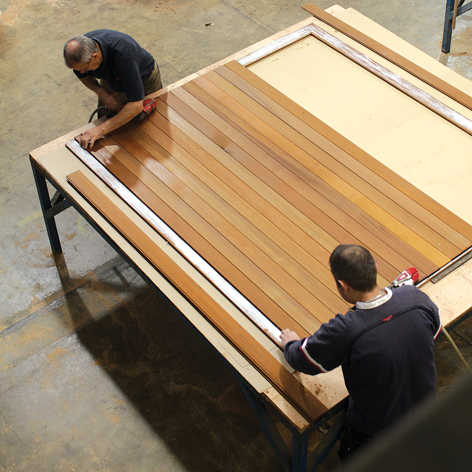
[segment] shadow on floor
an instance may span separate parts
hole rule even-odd
[[[69,276],[65,260],[60,256],[56,261],[64,289],[66,301],[74,326],[83,326],[76,331],[82,345],[89,351],[103,371],[114,382],[180,463],[183,470],[207,472],[220,470],[237,471],[272,471],[281,470],[278,460],[241,391],[230,369],[207,342],[187,323],[183,320],[171,303],[148,288],[143,287],[125,304],[121,304],[104,316],[95,319],[78,291],[67,291],[67,287],[75,285]]]

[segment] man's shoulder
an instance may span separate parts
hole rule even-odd
[[[109,29],[98,29],[90,31],[84,35],[91,38],[95,36],[108,35],[119,35],[117,36],[125,35],[125,33],[122,33],[118,31]]]
[[[89,32],[85,34],[88,38],[107,44],[115,44],[117,41],[123,44],[130,43],[135,43],[135,41],[132,37],[125,33],[114,30],[106,29],[98,29]]]
[[[434,304],[427,294],[423,292],[415,286],[410,286],[406,285],[404,286],[398,287],[392,290],[392,301],[398,303],[415,304],[431,306],[435,306]]]

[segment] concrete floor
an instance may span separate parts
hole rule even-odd
[[[226,364],[178,317],[173,307],[153,293],[77,213],[71,209],[56,217],[64,252],[56,261],[51,255],[30,168],[27,152],[86,123],[96,100],[62,63],[62,45],[69,37],[98,28],[112,28],[131,34],[154,55],[160,65],[165,86],[307,17],[300,0],[157,0],[0,0],[0,219],[0,471],[220,471],[281,471],[276,457]],[[358,0],[337,2],[346,8],[351,6],[468,78],[472,78],[471,57],[472,13],[459,17],[450,56],[440,54],[445,1],[391,1]],[[448,389],[463,369],[445,341],[437,341],[438,392]],[[334,470],[339,464],[334,453],[321,470]],[[472,347],[459,339],[461,348],[468,359],[472,358]],[[466,322],[458,329],[472,339],[472,324]],[[324,9],[335,2],[323,0],[316,3]]]

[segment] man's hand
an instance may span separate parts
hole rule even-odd
[[[143,111],[143,100],[132,102],[126,103],[120,111],[116,115],[102,123],[100,126],[90,129],[79,136],[79,142],[84,149],[92,149],[93,146],[96,140],[102,138],[109,133],[117,129],[127,123],[141,112]]]
[[[95,141],[104,137],[104,135],[99,125],[99,127],[94,128],[90,129],[79,135],[79,144],[85,149],[92,149]]]
[[[282,341],[282,347],[286,347],[285,346],[288,342],[301,340],[297,333],[294,332],[289,329],[285,329],[281,331],[280,337]]]

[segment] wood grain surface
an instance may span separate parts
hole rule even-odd
[[[338,295],[328,265],[329,254],[339,244],[352,243],[364,245],[371,251],[378,265],[380,285],[387,285],[402,271],[411,266],[417,267],[421,278],[426,277],[471,246],[472,228],[464,222],[241,65],[234,60],[158,97],[156,111],[142,122],[132,122],[96,144],[91,154],[100,162],[259,310],[280,329],[288,327],[306,337],[336,314],[345,312],[348,306]],[[270,359],[241,334],[240,329],[193,287],[189,287],[184,274],[159,261],[160,255],[148,258],[188,296],[258,369],[306,415],[303,397],[292,374],[280,366],[276,369]],[[142,235],[119,222],[112,223],[142,252]],[[70,179],[86,197],[91,189],[81,176]],[[112,210],[97,197],[93,203],[108,219]],[[151,241],[145,240],[146,251],[150,250]],[[322,408],[315,400],[315,410]]]
[[[472,230],[432,200],[426,209],[420,202],[428,199],[418,190],[410,187],[408,196],[401,190],[408,185],[398,176],[384,168],[377,174],[366,154],[345,142],[339,147],[337,138],[314,117],[237,62],[231,62],[159,97],[156,112],[143,122],[129,124],[96,145],[92,154],[280,329],[289,327],[306,337],[336,313],[346,311],[347,305],[338,295],[328,267],[329,254],[338,244],[353,243],[365,245],[373,254],[379,266],[379,282],[384,285],[409,266],[418,267],[422,278],[429,275],[470,246],[470,240],[458,228]]]

